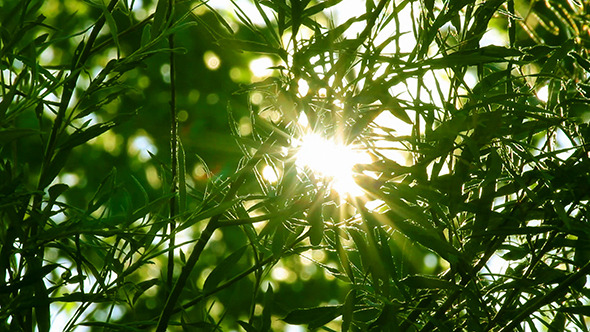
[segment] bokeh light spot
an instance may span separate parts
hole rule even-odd
[[[210,70],[214,71],[218,69],[221,65],[221,60],[218,56],[217,54],[212,51],[206,51],[203,57],[206,67]]]

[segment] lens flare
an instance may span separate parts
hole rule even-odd
[[[356,197],[364,194],[363,190],[357,185],[353,178],[353,167],[358,164],[364,164],[372,162],[369,153],[359,151],[350,145],[344,145],[332,140],[326,139],[317,134],[309,134],[300,139],[296,144],[299,149],[296,155],[296,165],[301,168],[308,168],[317,175],[323,178],[329,179],[332,188],[341,195],[347,195]]]

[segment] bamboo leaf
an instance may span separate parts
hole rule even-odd
[[[157,38],[162,32],[165,28],[165,24],[167,20],[167,17],[169,9],[169,0],[158,0],[154,16],[153,24],[151,28],[151,39],[153,40]]]
[[[141,39],[141,43],[140,44],[142,48],[145,48],[150,42],[152,37],[151,36],[151,31],[152,25],[149,23],[145,25],[142,31]]]
[[[259,332],[259,330],[255,328],[255,327],[248,323],[243,321],[238,321],[237,323],[247,332]]]
[[[282,58],[286,58],[286,54],[284,50],[273,47],[266,44],[246,40],[230,39],[219,39],[217,42],[221,48],[228,49],[234,49],[234,50],[251,52],[265,54],[273,54],[278,55]]]
[[[101,2],[102,4],[103,13],[105,16],[106,22],[116,47],[117,51],[117,58],[119,58],[120,54],[119,33],[117,25],[111,13],[105,4]]]
[[[264,305],[262,315],[262,325],[260,329],[260,332],[270,331],[271,325],[271,317],[273,310],[272,310],[274,303],[274,294],[273,289],[271,284],[269,283],[266,291],[264,297]]]
[[[560,312],[568,313],[577,315],[581,315],[590,317],[590,306],[586,306],[564,307],[557,309]]]
[[[243,246],[220,262],[211,272],[208,276],[204,283],[203,288],[203,292],[206,293],[210,292],[214,290],[216,286],[224,280],[230,278],[230,272],[240,259],[246,251],[249,246]]]
[[[430,249],[446,260],[451,263],[458,263],[461,256],[461,253],[449,243],[434,234],[432,230],[428,230],[413,223],[408,220],[403,218],[397,213],[393,211],[389,211],[380,218],[378,219],[383,219],[409,238],[425,247]]]
[[[37,134],[41,133],[37,130],[28,128],[8,128],[0,130],[0,146],[5,145],[15,140],[21,139],[28,136]]]
[[[422,275],[413,275],[405,278],[400,281],[403,284],[413,289],[450,289],[455,290],[459,288],[459,286],[451,282],[438,278],[434,276]]]
[[[320,327],[330,322],[340,315],[342,311],[342,305],[338,305],[334,306],[327,306],[310,308],[298,309],[292,311],[282,320],[289,324],[298,325],[306,324],[310,326],[308,327],[311,329]]]
[[[160,283],[162,281],[158,278],[154,278],[152,279],[146,280],[139,283],[135,286],[137,290],[136,291],[133,297],[132,303],[136,303],[139,298],[149,289],[154,286]]]
[[[312,245],[319,245],[322,241],[324,230],[324,224],[322,214],[322,206],[321,202],[315,202],[312,206],[308,212],[308,221],[310,225],[310,241]]]

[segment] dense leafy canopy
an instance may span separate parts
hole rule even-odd
[[[22,331],[121,330],[234,330],[255,331],[313,329],[352,331],[514,331],[586,331],[590,305],[587,277],[590,272],[590,163],[588,151],[590,108],[590,2],[578,0],[448,0],[291,1],[56,0],[0,0],[0,330]]]

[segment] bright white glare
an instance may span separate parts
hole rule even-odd
[[[503,259],[503,258],[496,254],[494,254],[487,263],[486,266],[490,273],[493,275],[492,279],[497,277],[497,275],[501,275],[505,274],[510,265],[509,261]]]
[[[286,324],[285,329],[286,332],[304,332],[305,330],[305,328],[301,326],[297,325],[294,325]]]
[[[157,154],[158,149],[153,143],[152,139],[147,136],[141,135],[136,136],[129,142],[128,149],[128,153],[133,156],[137,155],[140,161],[145,162],[151,158],[150,153]]]
[[[271,58],[263,56],[253,60],[249,64],[249,68],[254,76],[260,78],[270,76],[273,70],[268,68],[275,66]]]
[[[80,181],[80,179],[78,175],[74,173],[64,173],[64,174],[60,176],[61,181],[65,184],[71,187],[73,187],[77,185]]]
[[[305,97],[308,94],[309,90],[309,86],[306,80],[300,79],[298,82],[298,92],[301,97]]]
[[[379,199],[377,199],[375,200],[367,201],[365,204],[365,208],[367,208],[367,210],[372,212],[376,211],[384,206],[385,202]]]
[[[297,122],[304,128],[308,128],[309,126],[309,121],[305,113],[303,112],[301,112]]]
[[[372,162],[369,154],[354,150],[354,146],[340,144],[332,140],[326,139],[316,134],[309,134],[301,139],[298,143],[299,149],[296,155],[296,166],[303,168],[308,168],[318,175],[327,178],[331,179],[332,188],[337,191],[340,195],[359,196],[364,194],[363,190],[355,183],[353,176],[353,167],[357,164],[364,164]]]
[[[217,0],[207,2],[207,5],[210,6],[218,12],[220,12],[226,16],[230,15],[235,17],[237,21],[237,16],[233,12],[235,8],[235,13],[240,13],[240,15],[243,15],[253,22],[253,24],[257,26],[264,27],[266,24],[263,18],[260,14],[257,8],[253,2],[248,0],[236,0],[235,2],[230,0]],[[261,6],[267,17],[272,18],[274,13],[271,9],[265,6]],[[201,2],[194,2],[198,4]]]
[[[537,98],[545,103],[547,103],[549,95],[548,85],[545,85],[543,86],[537,90],[536,94]]]
[[[374,123],[381,127],[389,128],[395,131],[397,135],[402,136],[408,136],[412,135],[413,126],[401,120],[390,112],[386,111],[380,114],[375,118]]]
[[[264,179],[271,183],[275,183],[278,181],[278,177],[277,173],[274,168],[268,165],[267,165],[263,168],[262,173],[262,175]]]
[[[143,0],[134,0],[136,1],[132,1],[132,6],[131,10],[133,11],[138,10],[143,8]]]
[[[499,30],[497,29],[490,29],[484,34],[479,43],[481,48],[482,47],[492,45],[505,47],[508,46],[508,39],[506,35],[501,34]]]

